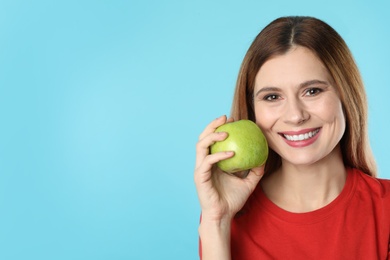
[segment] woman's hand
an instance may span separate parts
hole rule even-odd
[[[234,152],[225,152],[209,154],[209,148],[213,143],[227,139],[227,133],[215,133],[216,128],[233,120],[227,120],[225,115],[216,119],[209,124],[202,133],[199,138],[196,149],[196,160],[194,177],[202,212],[202,221],[220,222],[226,219],[229,223],[232,217],[241,209],[260,180],[264,172],[264,167],[259,167],[251,169],[247,177],[243,179],[237,177],[223,172],[215,165],[217,162],[234,156]]]

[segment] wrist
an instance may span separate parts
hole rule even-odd
[[[229,215],[219,216],[211,215],[204,212],[202,212],[201,217],[201,224],[203,224],[206,226],[220,228],[226,226],[230,226],[233,216]]]
[[[206,218],[204,220],[203,217],[199,226],[199,233],[201,244],[202,259],[205,260],[213,259],[230,260],[230,247],[231,225],[231,218],[225,218],[218,220]]]
[[[202,237],[203,234],[206,233],[208,234],[213,233],[217,235],[217,234],[223,236],[230,237],[230,232],[232,217],[228,216],[226,216],[220,219],[218,219],[211,217],[202,214],[201,223],[200,221],[199,230],[199,235]]]

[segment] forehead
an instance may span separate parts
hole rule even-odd
[[[297,85],[309,80],[314,80],[331,81],[331,76],[319,58],[310,50],[304,47],[299,46],[293,48],[285,54],[276,56],[265,62],[258,72],[255,79],[255,90],[261,87],[269,85],[279,87]]]

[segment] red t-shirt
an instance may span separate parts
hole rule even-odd
[[[325,207],[308,213],[292,213],[279,208],[266,197],[259,185],[251,196],[243,209],[234,219],[232,223],[231,240],[232,259],[236,260],[257,259],[367,259],[390,259],[389,247],[390,243],[390,180],[382,180],[371,177],[357,170],[349,169],[345,185],[339,196]]]
[[[390,180],[375,179],[355,169],[349,169],[345,185],[339,196],[325,207],[308,213],[291,213],[280,208],[270,201],[263,192],[259,184],[248,200],[242,211],[239,212],[232,222],[231,241],[232,260],[275,259],[358,259],[373,260],[390,259]]]

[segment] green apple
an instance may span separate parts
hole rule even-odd
[[[213,154],[219,152],[228,151],[232,151],[236,154],[232,157],[218,162],[217,166],[223,171],[230,174],[233,174],[248,170],[265,164],[268,157],[268,145],[265,137],[260,129],[253,121],[247,120],[240,120],[233,122],[227,123],[217,128],[214,132],[227,132],[228,136],[225,140],[214,143],[210,148],[210,152]]]

